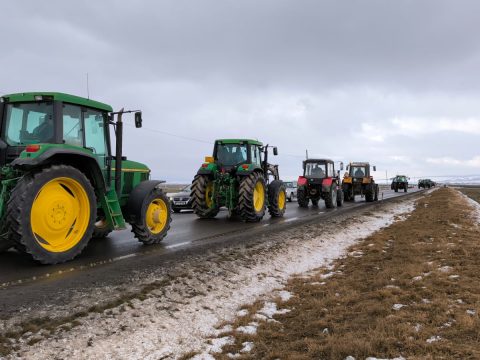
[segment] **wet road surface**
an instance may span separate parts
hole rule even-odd
[[[0,254],[0,287],[7,287],[39,278],[48,277],[52,274],[64,274],[78,270],[87,269],[100,265],[105,265],[154,252],[163,255],[187,248],[199,242],[206,242],[233,234],[239,234],[258,229],[265,228],[265,231],[278,225],[288,223],[294,224],[308,218],[313,219],[317,217],[321,220],[322,215],[336,210],[337,209],[327,210],[322,200],[319,207],[315,208],[311,206],[307,209],[299,208],[295,202],[287,204],[287,211],[283,218],[272,218],[267,214],[260,223],[244,223],[238,218],[229,219],[227,211],[221,211],[215,219],[199,219],[190,211],[174,214],[170,230],[167,236],[161,244],[153,246],[144,246],[136,240],[130,230],[125,230],[111,233],[107,239],[93,239],[81,255],[76,259],[65,264],[50,266],[40,265],[13,250]],[[344,208],[355,207],[365,205],[365,201],[358,196],[355,203],[344,203]],[[383,194],[384,199],[406,195],[402,192],[396,193],[387,189]],[[416,189],[410,189],[409,193],[419,191]]]

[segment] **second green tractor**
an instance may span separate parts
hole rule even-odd
[[[284,184],[280,179],[277,165],[273,165],[268,162],[269,149],[273,148],[273,154],[277,155],[278,151],[276,147],[265,146],[259,141],[247,139],[224,139],[215,141],[213,156],[207,156],[194,179],[192,185],[192,204],[195,214],[201,218],[212,218],[216,216],[222,207],[226,207],[231,215],[239,215],[245,222],[257,222],[263,218],[267,209],[272,217],[282,217],[286,209],[286,190]]]

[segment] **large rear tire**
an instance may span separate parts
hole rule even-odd
[[[239,188],[238,210],[242,219],[247,222],[258,222],[264,217],[266,209],[266,189],[264,177],[260,172],[254,172],[247,176],[246,176],[241,180]]]
[[[335,186],[333,184],[325,194],[325,204],[327,209],[336,208],[337,206],[337,191]]]
[[[342,207],[344,202],[344,194],[342,189],[340,188],[338,188],[337,191],[337,205],[338,207]]]
[[[155,188],[144,196],[140,212],[140,216],[136,221],[131,223],[132,231],[137,239],[145,245],[159,244],[165,237],[170,228],[171,218],[171,210],[170,203],[168,198],[161,189]]]
[[[286,190],[285,186],[283,182],[279,180],[275,180],[269,184],[268,189],[268,195],[269,203],[268,207],[269,213],[272,217],[283,217],[286,210]]]
[[[300,207],[304,208],[308,208],[309,203],[309,199],[306,194],[306,189],[298,189],[297,192],[297,202]]]
[[[213,181],[209,176],[203,175],[196,175],[192,183],[192,190],[191,194],[192,200],[192,207],[196,215],[201,218],[211,218],[215,217],[218,213],[220,209],[216,205],[214,200],[212,196],[213,194],[214,185]]]
[[[342,189],[344,197],[344,201],[354,201],[355,199],[355,197],[353,193],[353,187],[352,187],[347,184],[343,184],[342,187]]]
[[[365,192],[365,198],[366,202],[373,202],[375,198],[375,188],[374,184],[371,183],[366,187]]]
[[[92,236],[96,215],[96,199],[93,187],[85,175],[74,167],[63,165],[54,165],[34,173],[28,174],[21,178],[13,190],[7,205],[6,221],[16,248],[20,251],[31,256],[34,260],[43,264],[53,264],[62,263],[72,259],[79,255],[87,245]]]

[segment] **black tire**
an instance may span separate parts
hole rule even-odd
[[[350,201],[348,202],[354,201],[355,197],[353,193],[353,188],[352,188],[347,184],[343,184],[342,187],[342,189],[344,197],[344,201]]]
[[[176,208],[172,208],[173,212],[176,213],[180,213],[181,211],[181,209]]]
[[[394,191],[397,192],[398,192],[398,187],[396,184],[394,187]]]
[[[318,207],[319,201],[319,199],[314,199],[312,198],[311,200],[313,208],[314,207]]]
[[[283,182],[279,180],[274,180],[269,184],[268,189],[268,199],[269,203],[268,208],[270,216],[275,217],[283,217],[286,210],[286,190],[285,186]],[[281,199],[283,195],[283,200]]]
[[[300,207],[304,208],[308,208],[309,203],[309,199],[306,194],[306,189],[298,189],[297,192],[297,202]]]
[[[408,184],[405,184],[404,187],[404,192],[406,193],[408,190]]]
[[[108,224],[104,216],[100,216],[102,217],[97,217],[97,220],[94,225],[94,228],[92,237],[97,239],[106,238],[113,230]]]
[[[212,218],[216,216],[220,210],[214,203],[210,208],[207,204],[207,196],[209,196],[208,189],[209,183],[214,182],[209,176],[203,175],[196,175],[192,183],[192,190],[191,194],[192,200],[192,208],[194,212],[198,217],[203,218]]]
[[[337,205],[338,207],[342,207],[344,202],[344,195],[343,190],[339,187],[337,190]]]
[[[139,242],[141,242],[146,245],[158,244],[164,239],[168,232],[172,220],[171,215],[171,206],[168,198],[161,189],[154,188],[143,198],[140,215],[142,216],[134,222],[130,223],[132,227],[132,231]],[[163,228],[160,224],[161,230],[157,232],[149,226],[147,217],[149,206],[157,202],[159,206],[165,208],[158,211],[165,211],[166,216],[164,221],[160,221],[163,223]]]
[[[239,192],[238,209],[240,216],[244,221],[249,222],[256,222],[260,221],[264,217],[266,209],[267,191],[265,184],[264,176],[259,172],[254,172],[249,175],[241,179],[239,187]],[[264,197],[263,202],[263,206],[258,210],[255,209],[254,198],[254,191],[257,184],[261,184],[263,187],[263,191]]]
[[[374,201],[378,201],[379,197],[379,187],[376,183],[375,188],[375,192]]]
[[[373,202],[375,198],[375,184],[370,183],[372,184],[367,185],[365,191],[365,201],[368,202]]]
[[[96,197],[91,183],[83,173],[74,167],[63,165],[55,165],[23,176],[12,191],[10,198],[7,204],[7,211],[6,218],[7,226],[10,230],[10,236],[14,242],[17,249],[21,252],[27,254],[36,261],[45,264],[54,264],[66,262],[76,257],[84,250],[92,236],[97,212]],[[72,247],[65,251],[50,251],[43,246],[54,246],[33,231],[31,222],[32,210],[33,205],[42,191],[44,186],[48,183],[57,179],[66,179],[75,181],[85,193],[88,201],[90,213],[88,219],[86,219],[86,227],[80,240]],[[61,185],[65,191],[75,198],[74,192],[66,186]],[[78,217],[74,219],[72,226],[77,222]],[[58,215],[52,213],[52,217]],[[47,210],[44,214],[48,214]]]
[[[325,205],[327,209],[336,208],[337,206],[337,193],[336,186],[332,184],[329,189],[325,194]]]

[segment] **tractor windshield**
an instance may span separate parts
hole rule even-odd
[[[326,176],[326,164],[312,163],[308,163],[308,161],[305,165],[305,177],[314,178],[325,178]]]
[[[216,161],[220,164],[226,166],[233,166],[241,164],[247,162],[247,144],[217,144],[216,155]]]
[[[53,141],[54,135],[53,112],[53,106],[51,102],[37,102],[33,103],[10,103],[6,105],[5,114],[5,128],[3,136],[8,145],[13,146],[19,146],[36,143],[48,143]]]
[[[352,177],[363,177],[367,176],[366,173],[366,168],[362,166],[352,166],[351,169],[350,173]]]

